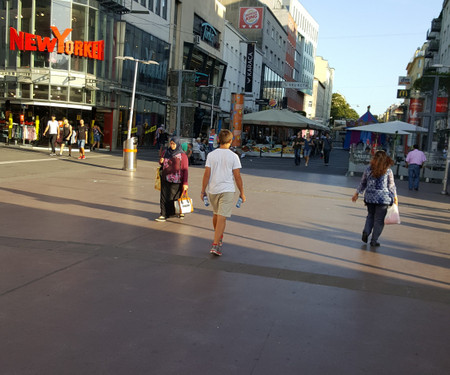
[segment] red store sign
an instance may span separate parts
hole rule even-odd
[[[51,29],[55,37],[51,39],[50,38],[23,32],[18,32],[14,28],[10,27],[10,50],[16,50],[16,48],[21,51],[38,51],[43,52],[47,50],[49,53],[56,52],[60,54],[72,55],[81,57],[85,57],[98,60],[104,60],[104,41],[65,41],[65,39],[73,29],[65,29],[61,35],[57,27],[52,26]]]

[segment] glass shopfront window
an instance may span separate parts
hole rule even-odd
[[[282,82],[285,80],[267,66],[264,66],[263,71],[264,82],[262,92],[262,98],[269,99],[275,99],[281,106],[281,102],[284,95],[284,90],[282,87]]]
[[[77,88],[71,87],[70,90],[70,101],[72,102],[76,102],[80,103],[83,102],[83,89],[81,88]]]
[[[71,21],[70,16],[71,12],[70,1],[57,0],[53,0],[52,8],[51,24],[56,27],[62,34],[69,24],[71,26]],[[56,52],[52,52],[50,55],[51,66],[53,69],[64,70],[69,70],[69,57],[65,54],[59,54]],[[70,40],[70,35],[66,37],[65,41]]]
[[[35,21],[35,34],[43,36],[51,36],[50,23],[50,18],[51,0],[40,0],[36,2]],[[50,60],[48,52],[42,52],[36,51],[33,52],[34,60],[34,67],[39,68],[43,67],[48,68]]]
[[[87,36],[88,40],[96,40],[96,25],[98,20],[97,17],[98,13],[97,9],[89,8],[88,23],[88,34]],[[96,63],[95,65],[95,60],[91,59],[90,58],[87,62],[88,68],[87,72],[90,74],[96,74],[95,69]]]
[[[50,100],[61,101],[67,101],[68,99],[68,88],[63,86],[51,86]]]
[[[31,26],[32,16],[32,0],[22,0],[22,9],[21,16],[18,20],[18,25],[19,29],[25,32],[34,33]],[[32,52],[28,51],[23,51],[19,53],[19,67],[31,67],[31,60]]]
[[[48,100],[49,98],[49,86],[47,85],[39,85],[35,84],[33,88],[33,99]]]
[[[86,7],[81,5],[73,4],[72,9],[72,27],[71,40],[87,40],[86,35],[86,13],[87,15]],[[71,61],[71,69],[77,71],[81,72],[85,72],[86,66],[86,58],[77,56],[72,56]]]
[[[157,61],[160,65],[153,65],[139,64],[138,68],[137,91],[145,91],[153,93],[157,95],[165,96],[166,92],[166,86],[168,70],[170,48],[169,44],[152,35],[146,33],[140,30],[136,32],[137,29],[131,25],[127,24],[125,42],[124,55],[134,57],[143,60],[150,60]],[[131,61],[123,61],[123,75],[122,84],[132,88],[134,78],[135,62]]]

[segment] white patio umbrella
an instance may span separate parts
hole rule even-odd
[[[392,122],[380,123],[376,123],[357,127],[347,128],[347,130],[362,131],[366,131],[387,134],[395,134],[406,135],[410,133],[420,133],[418,132],[425,133],[429,131],[422,127],[421,127],[401,121],[390,121]]]

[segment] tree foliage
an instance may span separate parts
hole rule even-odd
[[[348,104],[343,96],[337,93],[333,93],[332,95],[331,112],[331,116],[333,119],[337,119],[356,120],[360,117],[356,111]]]

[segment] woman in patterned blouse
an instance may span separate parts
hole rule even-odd
[[[384,227],[384,220],[387,212],[388,206],[398,203],[395,183],[393,173],[390,168],[394,163],[392,159],[383,151],[377,151],[371,161],[370,164],[364,172],[360,183],[355,193],[352,198],[352,202],[356,202],[359,194],[365,191],[364,198],[368,213],[362,235],[362,241],[367,243],[369,235],[372,233],[370,246],[380,246],[378,239],[382,232]]]
[[[176,137],[172,137],[169,142],[169,145],[162,155],[160,160],[161,170],[161,184],[160,205],[161,215],[155,220],[161,222],[166,221],[167,218],[175,215],[175,211],[174,202],[179,199],[183,192],[187,192],[188,188],[188,159],[181,146],[179,139]],[[180,218],[184,218],[184,214],[180,214]]]

